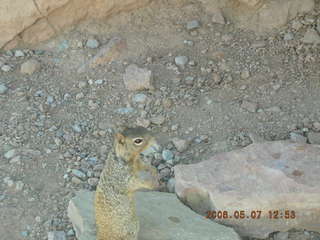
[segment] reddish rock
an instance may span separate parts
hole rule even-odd
[[[286,141],[277,141],[273,142],[256,143],[239,150],[218,154],[208,160],[196,164],[184,165],[176,165],[174,169],[176,180],[175,190],[178,196],[182,200],[194,210],[202,214],[211,209],[226,211],[231,218],[216,220],[219,222],[233,227],[241,235],[259,238],[266,238],[270,233],[278,231],[287,231],[293,228],[320,232],[320,173],[320,146],[307,144],[293,143]],[[269,210],[274,211],[279,210],[278,219],[269,219]],[[251,212],[258,214],[257,210],[261,211],[260,219],[250,219]],[[244,219],[236,219],[237,213],[241,214],[242,209],[246,215]],[[277,212],[272,212],[272,217],[276,217]]]

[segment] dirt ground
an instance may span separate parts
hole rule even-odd
[[[0,96],[0,239],[46,239],[49,230],[61,230],[66,232],[69,239],[75,239],[66,209],[69,201],[76,191],[83,188],[94,189],[96,172],[104,161],[112,140],[112,129],[119,122],[133,125],[139,117],[146,119],[162,116],[165,120],[161,125],[151,124],[150,128],[159,136],[164,145],[171,149],[170,139],[177,137],[193,140],[187,150],[179,155],[181,163],[197,162],[207,158],[212,154],[245,146],[251,143],[253,134],[267,140],[288,139],[290,132],[294,131],[306,136],[309,131],[316,131],[313,124],[320,121],[320,46],[301,43],[301,39],[310,25],[304,25],[298,30],[293,29],[292,24],[306,17],[300,16],[278,31],[260,36],[252,32],[238,29],[232,24],[212,24],[211,17],[196,3],[177,7],[167,1],[156,1],[149,6],[131,13],[123,13],[108,19],[104,22],[86,22],[45,43],[29,49],[23,49],[25,57],[14,57],[11,52],[1,52],[0,56],[13,68],[8,72],[0,72],[0,82],[8,86],[8,91]],[[87,39],[95,37],[102,46],[116,35],[127,41],[128,49],[119,60],[96,68],[84,73],[78,73],[77,69],[99,50],[85,47]],[[147,104],[136,104],[132,99],[135,94],[126,89],[123,82],[123,74],[127,65],[132,63],[150,69],[154,75],[155,91],[140,91],[147,96]],[[21,74],[19,65],[31,58],[41,62],[41,69],[30,76]],[[184,69],[176,68],[175,56],[187,56],[189,60]],[[135,114],[121,115],[115,111],[120,108],[130,106],[137,110]],[[200,27],[191,32],[186,29],[186,22],[198,19]],[[79,169],[87,175],[83,178],[74,176],[71,169]],[[13,158],[5,158],[4,154],[15,148]],[[311,16],[320,17],[319,3]],[[293,40],[284,40],[286,33],[293,33]]]

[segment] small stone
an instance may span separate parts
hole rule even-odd
[[[81,88],[85,88],[87,86],[87,82],[85,81],[81,81],[78,83],[78,87]]]
[[[4,154],[4,156],[6,159],[10,159],[14,157],[15,156],[17,152],[16,153],[16,149],[12,149],[8,151]]]
[[[10,66],[5,64],[5,65],[2,66],[1,69],[3,72],[7,72],[11,71],[11,67]]]
[[[291,141],[297,143],[305,143],[307,142],[307,138],[300,134],[295,132],[290,132],[289,136],[290,140]]]
[[[289,239],[289,233],[287,232],[280,232],[276,233],[273,237],[274,240],[285,240]]]
[[[85,95],[81,92],[79,93],[77,93],[75,97],[77,101],[78,100],[79,100],[83,98],[84,96]]]
[[[225,19],[222,13],[221,9],[217,8],[218,9],[214,9],[213,13],[212,20],[213,23],[224,24],[226,23]]]
[[[191,31],[196,29],[200,27],[200,22],[197,20],[193,20],[188,22],[187,22],[186,26],[187,30]]]
[[[301,21],[295,20],[292,22],[292,28],[298,31],[303,25],[302,23],[299,22]]]
[[[21,65],[20,71],[22,74],[26,74],[30,75],[36,72],[37,71],[39,71],[41,67],[40,63],[36,60],[35,59],[31,59],[25,62]]]
[[[138,126],[145,127],[143,128],[148,128],[150,126],[151,122],[150,120],[142,118],[137,118],[136,122]]]
[[[116,110],[116,112],[122,115],[130,114],[135,113],[135,109],[131,107],[126,107],[124,108],[120,108]]]
[[[154,124],[159,125],[163,124],[165,121],[165,117],[161,115],[154,117],[151,118],[151,122]]]
[[[167,108],[167,109],[172,107],[173,103],[173,101],[169,98],[165,98],[162,103],[165,108]]]
[[[48,96],[47,99],[46,103],[49,104],[47,105],[53,104],[54,100],[54,97],[52,96]]]
[[[71,237],[75,235],[75,233],[73,229],[69,229],[71,230],[68,230],[67,235],[69,237]]]
[[[319,144],[320,146],[320,133],[318,132],[309,132],[308,135],[308,140],[310,144]]]
[[[169,161],[173,160],[174,156],[174,153],[173,155],[172,151],[166,149],[162,151],[162,157],[165,161]]]
[[[99,181],[99,179],[97,178],[89,178],[88,181],[89,185],[93,186],[97,186],[97,185]]]
[[[319,44],[320,42],[320,37],[316,30],[309,28],[311,29],[308,29],[301,41],[304,43],[311,44]]]
[[[245,109],[250,112],[254,113],[256,112],[258,107],[257,103],[255,103],[247,101],[243,101],[241,105],[241,108]]]
[[[185,152],[183,151],[187,150],[188,147],[190,143],[191,142],[183,139],[175,138],[174,138],[173,137],[172,142],[177,150],[177,151],[181,152]]]
[[[12,187],[14,185],[14,181],[9,177],[5,177],[3,180],[4,183],[7,184],[8,187]]]
[[[16,191],[22,191],[24,186],[24,183],[21,181],[17,181],[15,185],[17,185],[15,187]]]
[[[77,177],[73,176],[71,180],[71,182],[77,185],[81,184],[83,181]]]
[[[139,68],[136,64],[132,64],[127,67],[123,76],[123,80],[125,85],[128,90],[133,91],[149,89],[154,89],[153,85],[152,84],[153,76],[152,71],[145,68]]]
[[[101,79],[99,79],[95,81],[95,84],[99,85],[103,84],[104,81]]]
[[[176,57],[175,58],[175,64],[178,66],[183,67],[187,64],[188,60],[188,57],[184,56],[178,56]]]
[[[16,50],[15,53],[15,57],[24,57],[25,55],[23,51],[21,50]]]
[[[0,83],[0,94],[5,94],[7,92],[8,88],[5,84]]]
[[[81,127],[77,124],[73,124],[75,125],[72,125],[72,129],[77,133],[81,133],[82,131]]]
[[[86,43],[86,47],[94,49],[99,47],[99,43],[96,39],[92,38],[91,38],[89,39],[88,39]]]
[[[175,178],[170,178],[167,183],[167,186],[168,192],[173,193],[175,193]]]
[[[20,235],[25,238],[28,237],[29,233],[28,231],[23,231],[19,233],[21,234]]]
[[[48,232],[48,240],[66,240],[66,236],[64,231],[50,231],[52,232]]]
[[[293,40],[294,36],[293,33],[289,32],[290,33],[286,33],[283,38],[286,42],[287,41]]]
[[[9,161],[10,164],[14,164],[15,163],[20,164],[20,160],[21,158],[19,155],[14,157]]]
[[[192,86],[194,82],[194,77],[190,76],[189,76],[185,78],[185,83],[190,86]]]
[[[253,42],[251,46],[254,48],[262,48],[266,46],[266,42],[264,41],[257,41]]]
[[[313,128],[317,131],[320,131],[320,122],[314,122],[313,124]]]
[[[139,93],[141,94],[137,94],[133,97],[133,101],[137,103],[145,103],[147,99],[147,96],[145,94]]]
[[[246,79],[250,77],[250,73],[248,69],[246,69],[241,72],[241,77],[242,79]]]

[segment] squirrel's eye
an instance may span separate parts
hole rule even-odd
[[[140,145],[143,141],[144,140],[140,138],[136,138],[135,140],[134,138],[134,143],[138,145]]]

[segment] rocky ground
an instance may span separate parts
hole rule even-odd
[[[264,35],[238,29],[232,24],[205,14],[200,5],[192,4],[175,7],[163,0],[137,12],[121,14],[103,22],[87,22],[48,42],[32,48],[0,52],[0,211],[0,230],[3,239],[47,239],[49,231],[63,231],[67,239],[75,239],[74,232],[68,219],[66,210],[68,202],[78,189],[94,189],[111,143],[113,128],[120,124],[141,125],[151,128],[158,136],[163,146],[163,152],[155,156],[155,162],[165,181],[174,176],[170,166],[175,164],[197,162],[207,158],[212,154],[245,146],[260,138],[267,140],[291,139],[297,141],[320,144],[320,83],[319,79],[320,50],[320,10],[318,1],[315,11],[295,19],[278,31]],[[86,69],[80,70],[115,36],[126,41],[127,46],[114,61]],[[274,235],[269,239],[320,239],[317,233],[298,231],[285,236]],[[148,89],[132,91],[137,87],[134,80],[138,76],[143,76],[144,81],[141,87]]]

